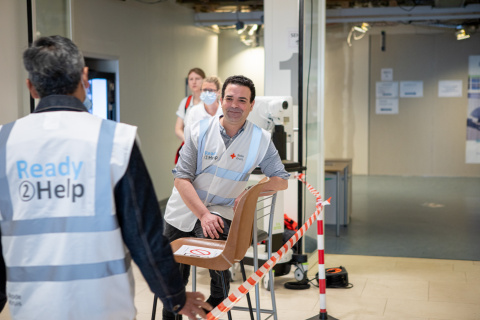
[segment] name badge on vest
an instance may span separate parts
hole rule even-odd
[[[218,160],[218,156],[216,151],[205,151],[204,154],[204,159],[207,160]]]
[[[232,160],[243,161],[244,161],[245,156],[242,154],[237,153],[233,152],[230,156]]]

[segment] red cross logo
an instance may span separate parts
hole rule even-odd
[[[233,152],[230,156],[233,160],[236,156]]]

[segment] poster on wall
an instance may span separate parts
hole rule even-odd
[[[376,97],[379,98],[394,98],[398,97],[398,82],[387,82],[381,81],[383,82],[376,82]]]
[[[467,130],[466,147],[466,163],[476,164],[480,163],[480,56],[469,56],[469,69],[468,92]]]
[[[442,98],[449,97],[462,97],[462,80],[442,80],[438,82],[438,97]]]
[[[381,99],[376,99],[376,114],[398,114],[398,98],[379,98]]]
[[[400,84],[400,97],[403,98],[416,98],[423,97],[423,81],[401,81]]]
[[[384,81],[393,81],[393,68],[382,68],[381,71],[381,80]]]

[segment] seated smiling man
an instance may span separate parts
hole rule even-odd
[[[246,120],[255,103],[255,87],[251,80],[243,76],[228,77],[223,85],[221,102],[223,114],[210,119],[203,120],[195,125],[187,128],[185,144],[181,151],[179,160],[173,172],[175,180],[172,194],[167,204],[165,216],[166,225],[164,235],[171,241],[184,237],[194,237],[226,240],[234,213],[233,208],[246,186],[249,175],[258,165],[264,175],[271,178],[264,186],[261,192],[285,190],[288,186],[287,181],[289,176],[283,165],[269,133]],[[210,296],[207,301],[214,307],[222,302],[224,298],[220,274],[214,270],[210,270],[211,279]],[[174,319],[173,314],[163,309],[163,320]],[[188,282],[190,267],[184,266],[184,283]],[[229,290],[229,279],[227,279],[227,290]]]

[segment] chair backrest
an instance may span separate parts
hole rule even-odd
[[[269,181],[269,177],[265,177],[255,185],[248,189],[239,201],[234,213],[234,217],[231,224],[229,234],[225,245],[224,254],[227,255],[233,255],[234,261],[239,261],[243,259],[248,249],[251,245],[252,237],[253,225],[257,202],[262,186]]]

